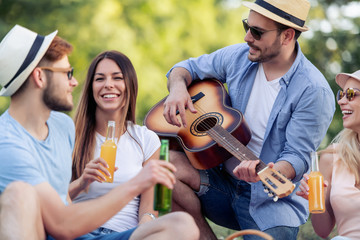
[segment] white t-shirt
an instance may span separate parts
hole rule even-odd
[[[118,169],[114,174],[114,183],[102,183],[94,182],[90,185],[88,193],[82,192],[74,199],[74,202],[78,202],[96,198],[105,194],[117,186],[133,178],[142,168],[142,164],[152,156],[160,146],[160,142],[158,137],[155,133],[143,126],[135,125],[128,123],[128,130],[121,136],[117,146],[116,160],[115,165]],[[109,229],[120,232],[136,227],[138,224],[138,211],[141,198],[137,197],[132,200],[119,212],[102,226]],[[106,138],[97,133],[96,136],[96,145],[94,154],[94,158],[100,157],[101,144],[105,141]]]
[[[267,81],[262,64],[259,64],[259,66],[254,83],[247,106],[244,114],[245,120],[249,119],[247,123],[251,129],[252,135],[251,139],[247,146],[255,155],[255,156],[259,157],[262,147],[266,128],[271,111],[276,98],[280,90],[280,84],[279,82],[280,78],[275,79],[271,81]]]
[[[244,117],[251,130],[252,134],[251,139],[247,146],[254,154],[255,156],[259,157],[262,147],[267,124],[273,105],[281,87],[279,82],[280,78],[271,81],[267,81],[262,64],[259,64],[259,67],[255,79],[248,103],[244,115]],[[225,162],[225,167],[229,174],[233,175],[232,171],[239,163],[239,159],[233,157]]]

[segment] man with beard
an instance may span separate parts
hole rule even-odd
[[[324,77],[315,66],[308,61],[301,51],[300,46],[297,40],[301,33],[309,29],[304,24],[310,8],[310,3],[306,0],[257,0],[253,2],[244,2],[245,7],[251,8],[247,19],[242,20],[246,34],[244,39],[246,43],[232,45],[204,55],[177,63],[167,74],[169,95],[164,104],[163,114],[167,122],[178,127],[185,127],[190,124],[185,118],[185,111],[196,113],[202,111],[195,108],[186,87],[194,80],[200,80],[208,78],[216,78],[227,85],[233,108],[237,109],[243,113],[252,133],[251,139],[247,146],[255,155],[269,166],[280,172],[298,186],[303,174],[309,171],[310,161],[310,152],[316,150],[325,135],[335,110],[333,93]],[[275,202],[267,196],[255,168],[259,161],[240,161],[233,157],[218,166],[207,170],[197,170],[192,167],[183,153],[171,151],[170,159],[178,169],[176,176],[178,180],[174,190],[174,209],[186,210],[194,217],[200,229],[202,239],[217,239],[203,216],[222,226],[233,229],[258,229],[270,234],[276,239],[295,239],[300,225],[306,222],[308,215],[307,203],[293,193]]]
[[[44,37],[16,24],[0,43],[0,72],[1,96],[11,96],[10,106],[0,117],[0,239],[79,239],[83,240],[94,239],[172,239],[198,239],[198,229],[191,216],[187,213],[169,214],[161,218],[152,220],[132,229],[122,232],[113,232],[107,235],[97,235],[89,233],[111,218],[132,199],[159,183],[172,188],[176,178],[170,171],[177,171],[172,164],[157,160],[150,160],[136,176],[127,182],[118,186],[108,193],[96,199],[72,205],[68,192],[69,184],[71,179],[72,157],[75,131],[72,119],[65,114],[57,111],[70,111],[73,106],[72,90],[79,84],[73,76],[73,70],[67,56],[72,52],[72,46],[67,42],[56,35],[56,31]],[[108,174],[105,160],[98,158],[102,165],[98,169]]]

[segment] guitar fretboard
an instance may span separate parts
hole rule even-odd
[[[214,127],[209,130],[208,131],[209,136],[221,146],[225,148],[228,151],[234,156],[241,161],[246,160],[260,160],[260,162],[256,167],[256,172],[258,172],[262,170],[268,166],[262,161],[255,156],[253,152],[244,145],[233,136],[220,125],[216,124]]]

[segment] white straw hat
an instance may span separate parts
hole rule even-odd
[[[44,37],[30,30],[16,24],[3,39],[0,44],[0,84],[2,88],[0,92],[0,96],[10,96],[15,93],[28,77],[43,57],[57,33],[57,30],[50,34]]]
[[[336,83],[342,88],[344,88],[344,86],[346,82],[349,78],[353,78],[359,81],[360,81],[360,70],[357,71],[351,74],[347,73],[340,73],[336,75]]]
[[[305,0],[257,0],[254,2],[243,2],[243,5],[260,14],[275,21],[298,30],[302,32],[309,30],[307,26],[305,26],[305,22],[308,15],[310,9],[310,5],[309,1]]]

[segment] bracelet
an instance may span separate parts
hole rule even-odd
[[[155,220],[156,218],[156,216],[154,214],[150,213],[144,213],[142,216],[148,215],[149,216],[153,219],[151,220]]]

